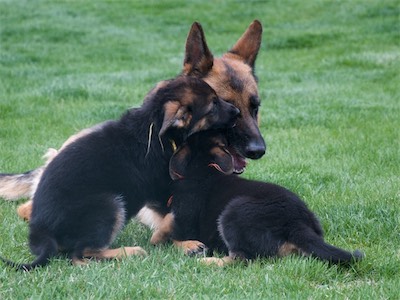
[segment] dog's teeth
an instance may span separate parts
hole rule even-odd
[[[234,173],[239,174],[243,173],[245,169],[246,168],[242,168],[240,169],[234,169]]]

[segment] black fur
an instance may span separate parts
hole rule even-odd
[[[168,164],[174,150],[171,139],[179,145],[191,133],[209,128],[232,125],[239,111],[232,105],[219,99],[211,88],[203,80],[187,77],[179,77],[157,91],[151,99],[147,99],[141,107],[127,111],[120,120],[105,122],[101,127],[78,139],[62,150],[46,168],[34,195],[29,237],[31,251],[38,257],[33,263],[20,265],[4,260],[8,264],[22,270],[27,270],[47,264],[49,259],[61,250],[74,258],[82,258],[86,249],[95,251],[106,249],[126,222],[140,210],[146,203],[161,211],[165,211],[167,199],[170,194]],[[177,119],[166,119],[166,104],[177,103],[186,113]],[[165,135],[159,136],[166,127]],[[149,134],[152,138],[149,145]]]
[[[175,219],[173,228],[172,239],[180,241],[189,240],[199,240],[208,246],[211,251],[216,250],[227,253],[233,258],[252,259],[256,257],[266,257],[281,256],[293,253],[308,255],[333,263],[348,263],[356,259],[361,259],[363,255],[358,251],[351,253],[328,244],[324,241],[322,228],[316,217],[296,194],[276,184],[243,179],[235,175],[225,175],[232,173],[232,159],[225,148],[223,137],[211,131],[205,131],[189,138],[185,144],[172,157],[170,165],[170,172],[175,181],[173,185],[173,192],[172,209]]]

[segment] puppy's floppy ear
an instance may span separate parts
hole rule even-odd
[[[232,155],[224,148],[218,147],[214,147],[211,151],[212,157],[213,155],[213,161],[208,166],[213,167],[219,171],[227,175],[229,175],[233,173],[234,169],[234,164]]]
[[[191,151],[188,145],[184,144],[184,145],[178,148],[178,149],[173,155],[170,160],[169,166],[169,170],[170,176],[173,180],[175,180],[184,178],[186,172],[186,168],[188,164],[191,157]]]
[[[247,29],[241,37],[231,49],[229,52],[237,55],[241,57],[244,61],[247,64],[254,68],[254,64],[261,44],[262,32],[262,25],[258,20],[254,20]]]
[[[167,130],[171,128],[182,128],[188,125],[191,119],[191,115],[188,110],[186,106],[180,104],[179,101],[168,101],[164,106],[164,117],[162,125],[159,134],[160,137],[164,135]]]
[[[183,74],[188,75],[206,75],[211,69],[213,65],[213,56],[207,45],[202,27],[198,22],[194,22],[188,35],[186,43],[186,49],[183,70]]]

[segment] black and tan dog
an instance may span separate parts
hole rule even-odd
[[[242,173],[246,165],[245,158],[258,159],[265,153],[266,146],[258,127],[258,110],[260,103],[254,66],[261,43],[262,31],[261,23],[257,20],[252,22],[248,28],[232,48],[221,57],[215,58],[209,49],[202,28],[198,22],[193,24],[187,38],[185,55],[182,76],[201,78],[215,90],[218,96],[239,108],[241,114],[237,121],[236,126],[227,133],[229,151],[234,159],[234,168],[236,173]],[[0,197],[10,200],[26,197],[31,198],[35,191],[46,164],[38,169],[21,174],[0,174]],[[158,228],[163,216],[148,209],[142,209],[139,216],[142,222],[154,228]],[[33,203],[29,201],[18,208],[18,214],[25,219],[29,219]],[[151,101],[158,90],[169,83],[164,81],[158,84],[156,88],[147,95],[145,101]],[[88,128],[71,137],[64,143],[63,148],[81,136],[94,129]],[[50,154],[50,160],[58,154],[54,149]],[[197,247],[196,243],[191,243],[188,247]],[[155,237],[152,242],[158,242]]]
[[[313,257],[336,264],[346,264],[363,257],[362,253],[358,251],[351,253],[328,244],[324,241],[322,228],[316,217],[296,194],[282,187],[275,184],[243,179],[233,174],[233,162],[232,157],[226,147],[226,139],[219,133],[211,131],[204,131],[189,138],[186,143],[175,152],[171,159],[170,166],[170,175],[175,181],[172,188],[172,213],[173,217],[169,216],[169,222],[173,221],[172,230],[172,239],[176,241],[193,240],[198,240],[205,243],[210,249],[224,252],[230,256],[223,258],[205,258],[206,262],[222,265],[237,259],[253,259],[257,257],[267,257],[282,256],[294,253]]]
[[[170,177],[168,171],[168,164],[176,145],[180,145],[186,137],[203,130],[228,126],[233,126],[239,113],[237,108],[219,98],[209,85],[200,79],[183,76],[169,82],[158,90],[152,99],[146,102],[139,108],[129,110],[117,121],[107,121],[64,147],[46,167],[34,195],[29,238],[31,251],[38,257],[33,263],[20,265],[8,262],[19,269],[29,270],[34,267],[47,264],[51,257],[62,251],[70,255],[73,261],[79,263],[83,257],[88,256],[99,258],[139,254],[146,254],[141,247],[130,247],[122,249],[107,249],[128,219],[134,216],[147,202],[164,212],[169,192]]]

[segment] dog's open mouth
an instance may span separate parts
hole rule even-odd
[[[234,173],[239,174],[243,173],[246,167],[246,161],[245,157],[240,154],[235,148],[230,146],[229,148],[228,146],[228,150],[231,155],[233,159],[234,169]]]

